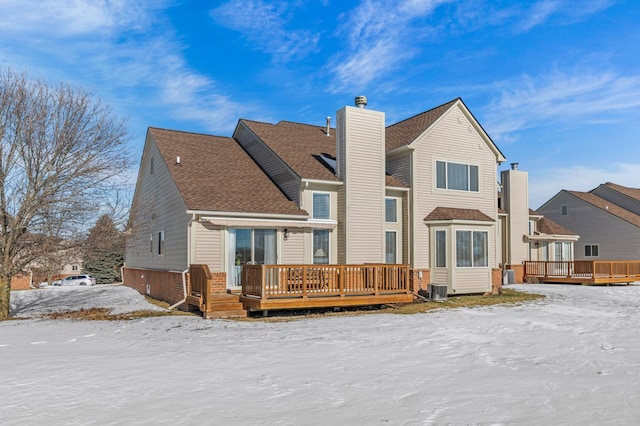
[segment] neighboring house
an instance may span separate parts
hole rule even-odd
[[[562,190],[541,206],[538,211],[554,221],[580,235],[580,242],[576,248],[575,255],[575,260],[631,260],[640,259],[640,189],[630,188],[608,182],[588,192]]]
[[[531,210],[528,206],[528,174],[518,169],[518,163],[512,163],[510,170],[501,171],[501,191],[499,195],[499,239],[502,244],[500,248],[500,263],[506,269],[513,269],[515,282],[523,282],[524,271],[523,266],[523,261],[557,261],[562,260],[569,261],[574,260],[574,244],[580,237],[544,215],[539,211]]]
[[[502,281],[502,267],[509,267],[509,262],[527,260],[529,212],[526,183],[515,188],[525,193],[505,197],[525,204],[499,212],[496,197],[498,190],[497,166],[506,159],[460,98],[387,127],[384,113],[364,108],[367,99],[358,96],[355,107],[346,106],[337,112],[336,127],[310,125],[283,121],[273,124],[240,119],[231,138],[153,128],[148,129],[134,197],[125,263],[125,284],[169,302],[181,301],[185,274],[191,264],[207,264],[221,290],[240,290],[241,270],[246,263],[271,264],[338,264],[399,263],[411,265],[414,290],[433,282],[447,285],[449,294],[487,293]],[[508,218],[517,214],[526,228],[508,228],[515,242],[503,244],[501,240]],[[520,256],[509,247],[517,245]]]

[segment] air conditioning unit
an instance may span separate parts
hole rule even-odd
[[[447,299],[448,286],[445,284],[429,284],[428,289],[429,299],[433,301],[443,301]]]
[[[503,285],[514,284],[515,284],[515,271],[511,269],[509,269],[503,272]]]

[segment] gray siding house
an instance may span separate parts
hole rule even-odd
[[[631,188],[607,182],[588,192],[562,190],[541,206],[538,211],[559,224],[580,235],[580,241],[577,245],[575,252],[575,260],[629,260],[640,259],[640,189]]]

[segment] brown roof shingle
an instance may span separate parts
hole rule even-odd
[[[476,209],[449,208],[445,207],[437,207],[428,215],[424,219],[424,221],[449,220],[460,220],[483,221],[495,221],[492,218]]]
[[[537,231],[542,234],[553,235],[576,235],[575,233],[562,226],[548,218],[544,217],[537,221]]]
[[[419,114],[387,127],[385,136],[386,152],[411,143],[423,132],[443,115],[460,97],[451,101],[432,109]]]
[[[640,189],[627,187],[610,182],[607,182],[603,185],[610,188],[635,200],[640,201]]]
[[[591,193],[574,191],[565,191],[568,193],[612,215],[630,223],[640,228],[640,215],[638,215],[596,195]]]
[[[155,142],[188,209],[210,211],[294,215],[306,216],[308,213],[298,208],[296,204],[289,200],[249,156],[235,140],[231,138],[154,128],[149,128],[149,134]],[[176,164],[177,155],[181,158],[180,165]]]
[[[335,129],[330,129],[330,136],[325,135],[327,130],[323,127],[284,121],[273,124],[242,119],[239,121],[245,125],[255,134],[301,178],[331,181],[340,181],[335,175],[324,163],[319,157],[323,154],[327,154],[334,158],[336,154],[336,148]]]

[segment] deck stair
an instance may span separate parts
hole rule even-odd
[[[214,294],[209,296],[207,307],[202,308],[206,310],[202,310],[204,318],[208,319],[227,318],[234,318],[247,317],[247,312],[244,308],[242,303],[240,300],[238,295],[230,294]]]

